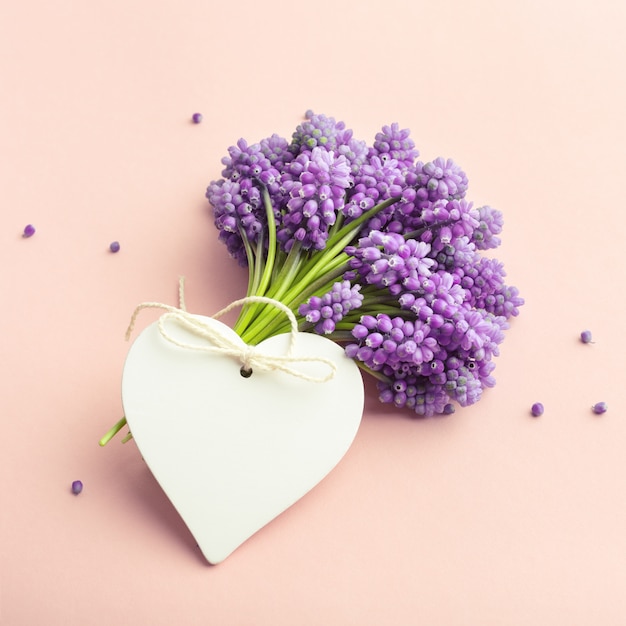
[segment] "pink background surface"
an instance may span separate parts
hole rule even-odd
[[[532,625],[626,624],[626,486],[624,384],[623,201],[626,3],[617,1],[439,2],[278,2],[221,4],[197,0],[88,2],[5,1],[0,7],[1,358],[0,363],[0,622],[3,626],[144,624],[307,625],[327,624]],[[423,159],[452,156],[470,176],[470,199],[505,212],[503,244],[496,253],[528,302],[508,332],[495,373],[499,383],[480,403],[444,419],[417,421],[379,404],[370,385],[364,418],[354,445],[334,472],[318,487],[216,567],[207,566],[185,526],[144,465],[134,444],[98,446],[98,438],[121,416],[120,379],[128,346],[123,337],[132,309],[145,299],[176,303],[177,276],[186,275],[188,309],[208,315],[245,293],[246,277],[218,243],[203,190],[221,171],[220,159],[241,135],[254,142],[275,132],[288,137],[308,108],[345,120],[358,137],[370,141],[381,125],[395,121],[411,129]],[[528,407],[537,400],[546,404],[544,417],[531,419]],[[577,338],[583,328],[592,329],[596,343],[583,346]],[[606,400],[610,412],[597,418],[589,406]],[[68,489],[78,477],[86,487],[77,498]],[[27,222],[38,228],[34,238],[20,237]],[[195,110],[205,114],[200,126],[188,121]],[[119,255],[107,252],[112,240],[122,243]]]

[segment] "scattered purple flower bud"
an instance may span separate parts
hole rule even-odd
[[[542,415],[544,412],[544,407],[542,403],[538,402],[532,405],[531,409],[531,413],[534,417],[538,417]]]
[[[30,237],[34,235],[36,231],[35,227],[31,224],[28,224],[24,229],[23,233],[23,237],[27,238]]]
[[[587,330],[585,330],[581,332],[580,337],[581,341],[586,344],[588,343],[592,343],[592,335],[591,331]]]
[[[443,413],[446,415],[450,415],[454,413],[455,413],[455,407],[453,404],[449,403],[445,405],[443,409]]]
[[[72,482],[72,484],[71,489],[73,494],[77,495],[81,493],[83,489],[83,483],[79,480],[77,480]]]
[[[110,244],[109,248],[112,253],[117,253],[120,249],[120,245],[118,241],[115,241]]]
[[[608,408],[608,407],[606,402],[598,402],[592,406],[592,411],[596,414],[602,414],[606,412]]]
[[[198,124],[202,122],[203,118],[202,114],[200,113],[194,113],[192,116],[192,121],[194,124]]]

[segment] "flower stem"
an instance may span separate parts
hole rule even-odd
[[[101,446],[105,446],[124,426],[127,422],[125,415],[100,439],[99,444]]]
[[[382,303],[394,303],[397,308],[397,297],[392,295],[388,293],[387,294],[383,293],[384,294],[372,296],[365,293],[363,304],[361,308],[369,307],[370,305]]]
[[[256,253],[254,253],[243,229],[241,229],[247,256],[250,264],[250,258],[253,264],[249,272],[250,273],[247,292],[247,296],[253,295],[257,292],[263,266],[264,266],[263,251],[263,239],[262,234],[259,235],[256,246]],[[237,331],[238,325],[242,320],[249,316],[251,305],[244,305],[240,313],[236,324],[233,330]]]
[[[362,361],[355,359],[354,361],[361,370],[382,382],[391,383],[391,379],[383,374],[379,371],[373,370],[365,365]]]
[[[243,228],[239,228],[240,233],[244,246],[248,263],[248,282],[247,295],[251,295],[254,288],[255,262],[254,255],[249,241],[245,235]]]
[[[268,231],[268,245],[267,258],[263,274],[256,295],[263,296],[269,284],[272,275],[276,252],[276,226],[273,209],[269,193],[265,187],[263,187],[262,193],[266,211]]]
[[[270,282],[273,270],[276,253],[276,225],[270,196],[266,188],[263,188],[262,193],[266,211],[268,231],[268,246],[267,257],[263,271],[258,281],[255,279],[253,286],[254,292],[247,295],[256,295],[263,296]],[[236,323],[234,329],[240,335],[258,311],[259,305],[254,304],[247,307],[243,310]],[[257,245],[257,274],[258,272],[259,260],[263,257],[262,250],[261,236],[259,237]]]
[[[355,340],[352,334],[349,330],[336,330],[331,333],[327,334],[323,336],[335,342],[342,343],[351,341]]]
[[[285,262],[267,295],[273,299],[280,300],[281,298],[291,285],[299,270],[302,262],[301,249],[301,245],[298,241],[292,247],[285,261]]]
[[[264,267],[263,250],[263,237],[262,232],[257,239],[256,252],[254,253],[255,259],[255,263],[253,276],[252,291],[254,294],[257,291],[261,276]],[[251,251],[252,251],[251,245],[250,247]]]
[[[282,316],[278,317],[271,307],[267,307],[250,325],[241,337],[248,343],[255,344],[270,336],[284,332],[288,332],[289,328]],[[313,295],[322,295],[330,290],[335,281],[346,271],[347,267],[345,263],[334,268],[307,286],[301,291],[294,294],[293,290],[289,292],[293,297],[288,301],[286,296],[282,301],[293,310],[296,315],[300,305],[305,302]]]

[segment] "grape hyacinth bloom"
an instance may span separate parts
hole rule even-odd
[[[435,263],[434,259],[427,257],[432,247],[428,244],[410,239],[406,241],[402,235],[371,230],[367,238],[360,239],[357,247],[350,247],[345,250],[352,255],[350,266],[353,270],[358,270],[360,278],[369,284],[387,287],[392,295],[397,295],[403,291],[415,291],[419,289],[423,280],[431,275],[431,268]]]
[[[260,144],[260,151],[263,155],[277,172],[281,172],[286,165],[293,160],[294,156],[289,148],[290,146],[287,140],[274,133],[273,135],[268,138],[261,140]]]
[[[309,110],[305,115],[306,121],[298,125],[292,137],[292,141],[289,148],[294,155],[312,150],[317,146],[327,151],[332,151],[338,156],[344,156],[352,174],[356,174],[367,157],[368,149],[365,142],[354,139],[352,130],[346,129],[345,122],[338,122],[332,117],[328,117],[322,114],[316,114]]]
[[[418,163],[416,167],[417,172],[418,196],[422,203],[433,202],[438,200],[453,199],[459,200],[464,197],[468,187],[468,180],[466,175],[460,167],[451,159],[446,159],[439,157],[433,161],[425,163]]]
[[[400,129],[398,122],[392,124],[383,126],[382,130],[376,134],[372,147],[369,152],[370,156],[378,156],[383,162],[391,159],[397,161],[401,166],[412,168],[419,153],[412,138],[410,138],[410,129]]]
[[[330,227],[335,224],[338,212],[343,207],[345,192],[351,181],[349,166],[344,155],[335,156],[334,152],[315,147],[310,153],[305,151],[289,164],[287,172],[291,175],[291,180],[283,180],[282,187],[289,195],[282,220],[283,227],[276,233],[279,242],[287,253],[296,241],[305,249],[314,248],[319,250],[324,249]]]
[[[314,330],[319,334],[329,334],[335,331],[336,325],[351,311],[360,307],[364,297],[360,293],[360,285],[351,285],[350,281],[345,280],[335,283],[330,291],[320,297],[313,297],[299,307],[298,311],[308,323],[315,325]]]
[[[439,387],[414,375],[410,374],[394,378],[390,383],[378,382],[379,394],[379,400],[384,403],[391,403],[398,408],[405,408],[414,412],[416,416],[432,416],[436,414],[444,415],[453,413],[454,409],[447,394]]]
[[[271,138],[263,143],[249,145],[245,140],[240,139],[235,146],[229,147],[229,156],[221,160],[225,167],[222,172],[223,178],[210,184],[205,195],[214,209],[214,224],[220,232],[220,239],[226,244],[230,254],[238,260],[241,265],[247,265],[246,243],[254,246],[263,242],[262,237],[267,228],[268,216],[267,207],[263,199],[263,189],[270,195],[278,196],[280,175],[266,154],[277,147],[277,142]],[[274,213],[273,220],[280,220],[279,209],[273,209]]]
[[[503,222],[503,216],[501,212],[488,206],[478,207],[479,223],[473,234],[473,240],[477,248],[482,250],[496,248],[501,244],[501,239],[497,236],[502,232]]]
[[[400,199],[412,193],[407,188],[397,161],[392,159],[384,160],[373,154],[362,166],[359,172],[354,178],[354,187],[348,191],[348,199],[342,211],[348,221],[359,217],[365,212],[374,207],[378,202],[392,198]],[[378,213],[366,227],[374,229],[388,223],[394,214],[394,210],[390,209],[383,213]],[[378,222],[373,220],[385,220]]]
[[[348,344],[345,349],[348,356],[361,362],[369,369],[373,371],[383,371],[386,375],[399,371],[405,373],[412,369],[416,371],[418,367],[425,363],[430,363],[439,351],[436,339],[429,336],[430,330],[429,326],[419,321],[406,320],[400,316],[391,318],[388,314],[380,314],[375,317],[370,315],[362,316],[359,323],[354,326],[352,333],[357,342]]]

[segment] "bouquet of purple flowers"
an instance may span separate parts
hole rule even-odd
[[[210,183],[206,195],[213,208],[216,227],[230,254],[249,269],[248,296],[264,296],[284,303],[296,314],[300,330],[320,334],[345,346],[345,351],[363,370],[377,379],[380,400],[423,416],[453,413],[457,402],[462,407],[479,401],[484,387],[494,386],[494,362],[510,318],[524,302],[515,287],[505,285],[503,264],[480,253],[499,245],[503,221],[501,212],[488,206],[476,208],[466,198],[469,180],[454,160],[441,158],[423,163],[408,130],[395,123],[380,130],[371,146],[353,137],[343,122],[309,111],[289,141],[275,134],[250,146],[243,138],[227,152],[221,179]],[[289,331],[289,324],[275,307],[254,302],[243,308],[234,329],[246,343],[255,345],[268,337]]]

